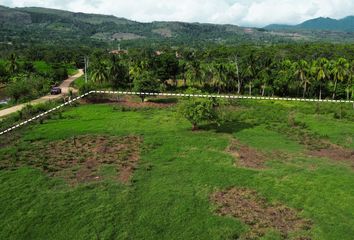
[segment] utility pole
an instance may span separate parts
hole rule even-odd
[[[84,69],[85,73],[85,82],[87,85],[88,81],[88,76],[87,72],[89,65],[89,58],[85,56],[84,59],[85,67],[85,71]]]

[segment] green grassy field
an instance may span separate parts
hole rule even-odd
[[[20,152],[38,140],[51,142],[81,135],[141,136],[143,140],[138,168],[134,171],[131,183],[127,185],[111,179],[71,186],[62,178],[49,176],[39,169],[24,165],[10,170],[5,168],[0,171],[0,239],[237,239],[248,231],[249,227],[239,219],[215,214],[216,207],[209,199],[213,192],[234,187],[243,187],[255,190],[271,203],[278,202],[300,211],[301,216],[312,221],[313,225],[306,239],[351,240],[354,235],[354,172],[349,163],[322,158],[311,157],[306,154],[307,148],[301,138],[304,134],[314,141],[321,139],[353,149],[354,126],[351,105],[346,108],[347,116],[342,119],[335,118],[336,105],[327,105],[319,110],[316,105],[260,102],[239,102],[229,109],[228,121],[219,126],[203,125],[201,131],[191,132],[191,124],[177,115],[176,108],[132,110],[117,108],[111,105],[85,105],[71,109],[63,114],[61,119],[49,120],[21,131],[21,137],[18,144],[0,148],[0,156]],[[236,139],[242,143],[271,155],[267,161],[264,169],[252,169],[235,165],[236,159],[226,151],[232,139]],[[262,239],[281,239],[279,234],[269,231]],[[296,121],[297,128],[290,126],[292,121]],[[278,156],[270,152],[284,153]],[[291,157],[283,159],[284,154]],[[288,239],[297,239],[294,235]],[[301,132],[297,136],[294,131]]]

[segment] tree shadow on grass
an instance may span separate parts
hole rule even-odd
[[[220,125],[219,125],[215,123],[207,124],[200,126],[201,131],[202,130],[209,131],[214,131],[217,133],[224,133],[233,134],[241,131],[245,129],[247,129],[254,128],[256,125],[238,121],[236,120],[232,120],[234,121],[229,121],[225,122]]]

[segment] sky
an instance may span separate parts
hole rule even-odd
[[[259,27],[274,23],[283,24],[297,24],[309,19],[320,17],[329,17],[339,19],[350,15],[354,15],[354,0],[0,0],[0,5],[15,7],[33,6],[54,8],[78,12],[107,14],[130,19],[142,22],[161,21],[177,21],[228,24],[233,24],[242,26]]]

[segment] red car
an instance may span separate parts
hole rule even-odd
[[[58,95],[62,93],[62,92],[61,88],[57,87],[53,87],[51,91],[51,95]]]

